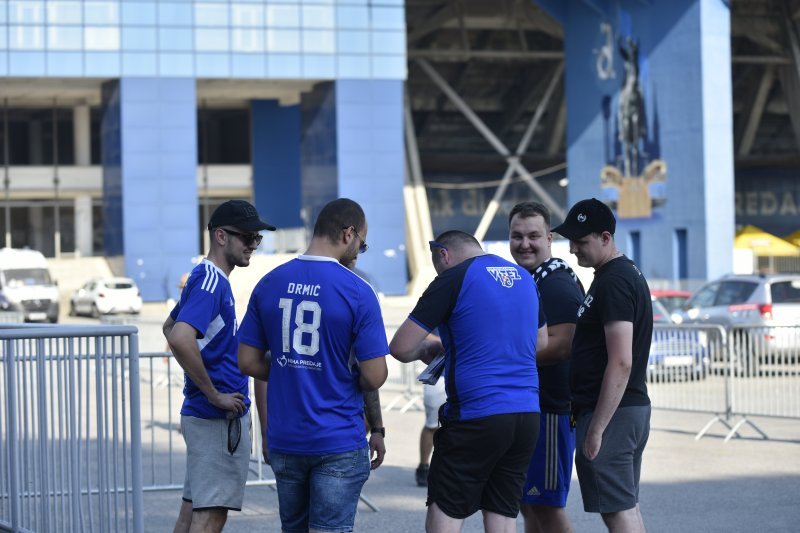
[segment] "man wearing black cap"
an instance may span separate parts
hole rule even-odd
[[[221,531],[226,521],[228,510],[241,510],[249,460],[249,412],[248,379],[238,369],[235,304],[228,276],[236,266],[247,267],[251,256],[262,240],[261,230],[275,231],[275,227],[263,221],[250,203],[240,200],[229,200],[220,205],[214,212],[208,225],[211,243],[208,256],[192,270],[181,293],[180,299],[165,322],[163,330],[175,358],[185,372],[184,402],[181,411],[181,428],[187,448],[187,464],[182,505],[175,528],[175,532],[202,531]]]
[[[650,403],[645,382],[646,370],[653,327],[650,294],[646,280],[635,264],[617,249],[614,240],[616,221],[609,207],[595,198],[578,202],[570,210],[563,224],[552,229],[570,240],[570,252],[576,255],[580,266],[595,268],[595,278],[580,308],[573,340],[571,382],[574,410],[577,419],[576,444],[576,465],[585,511],[600,513],[609,531],[644,532],[645,528],[638,504],[638,495],[642,453],[649,437]]]

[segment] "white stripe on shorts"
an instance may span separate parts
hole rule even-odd
[[[545,477],[545,490],[558,490],[558,478],[559,456],[558,441],[559,417],[557,414],[545,413]]]

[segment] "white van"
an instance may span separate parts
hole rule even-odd
[[[56,285],[51,277],[47,261],[42,253],[36,250],[1,248],[0,253],[0,296],[7,301],[2,303],[8,307],[7,311],[14,311],[23,315],[25,321],[48,321],[54,323],[58,321],[59,311],[59,292]]]

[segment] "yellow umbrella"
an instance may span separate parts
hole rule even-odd
[[[797,246],[800,246],[800,230],[798,230],[783,238],[787,241],[788,241]]]
[[[753,250],[756,256],[764,256],[783,257],[796,256],[800,255],[800,247],[797,246],[781,238],[762,230],[756,226],[748,225],[743,228],[737,235],[734,242],[734,248]]]

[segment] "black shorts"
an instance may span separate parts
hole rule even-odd
[[[462,519],[482,510],[513,518],[518,515],[521,492],[539,433],[539,413],[512,413],[456,422],[444,422],[434,435],[434,450],[428,478],[428,494],[427,505],[434,503],[450,518]]]

